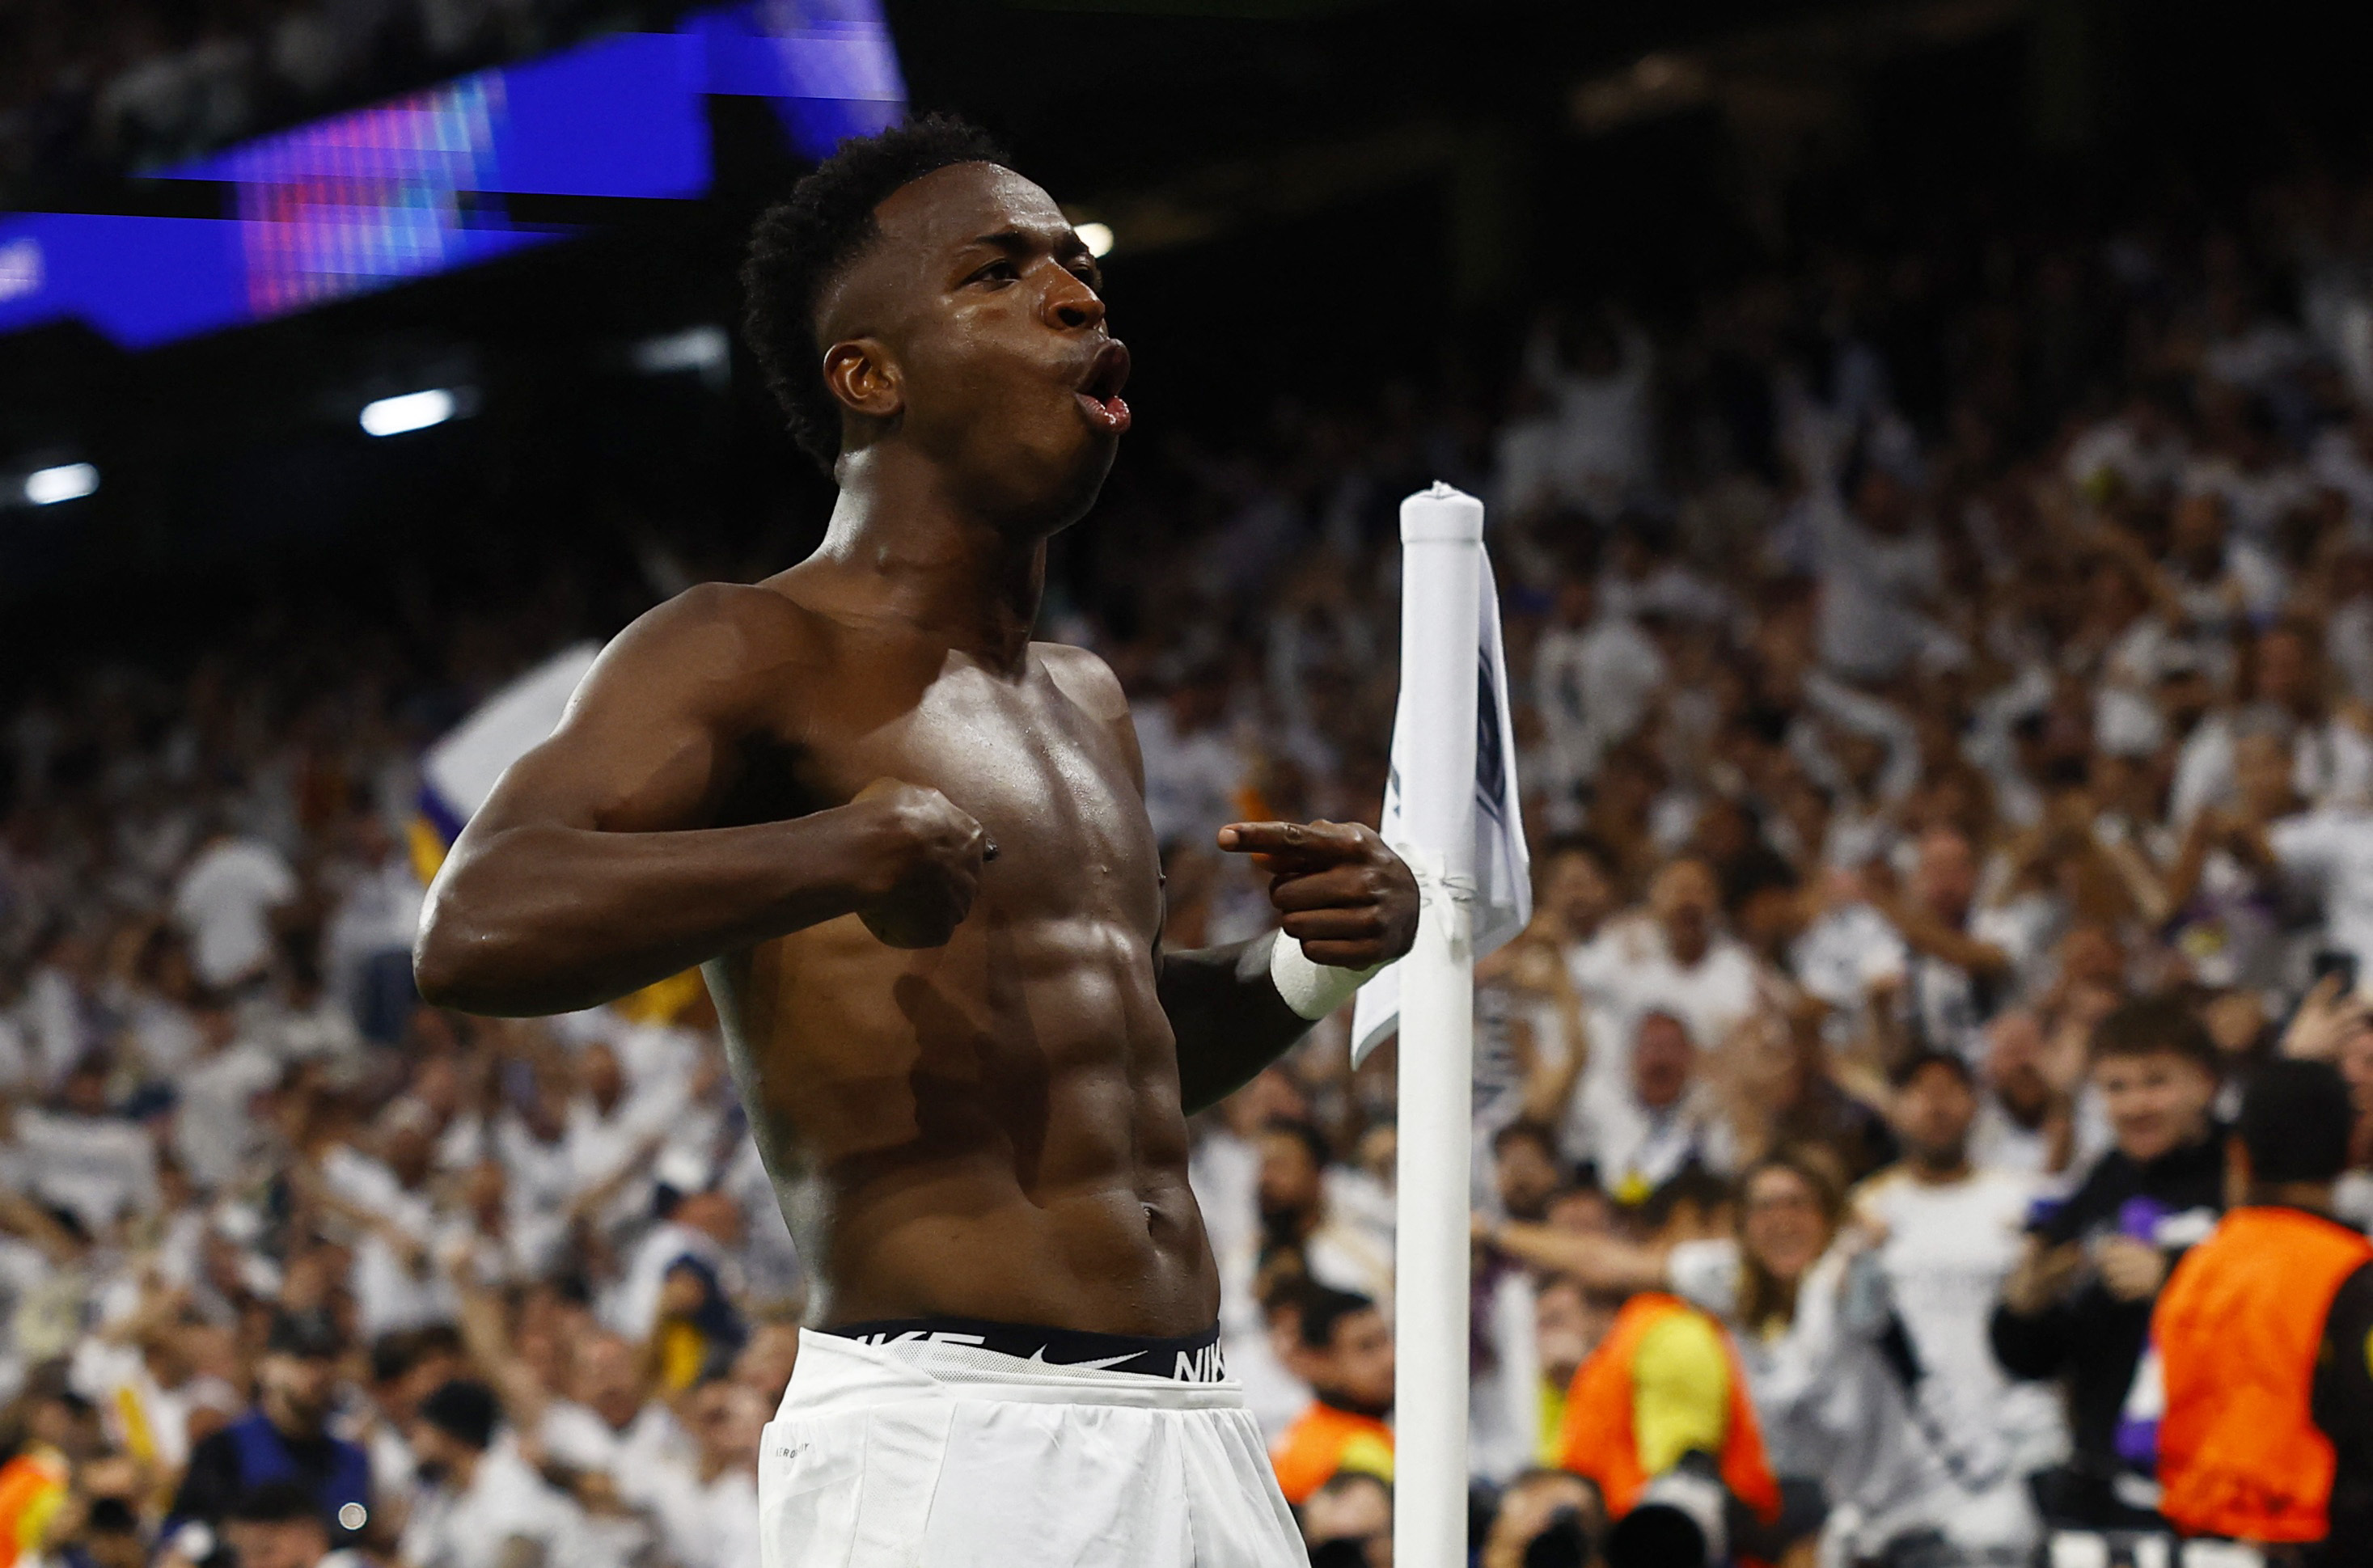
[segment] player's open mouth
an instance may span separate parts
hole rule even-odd
[[[1107,340],[1090,363],[1085,379],[1075,394],[1093,427],[1116,435],[1128,430],[1132,417],[1128,404],[1119,395],[1128,375],[1130,362],[1128,349],[1116,340]]]

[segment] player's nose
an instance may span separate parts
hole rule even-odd
[[[1093,328],[1105,321],[1106,312],[1104,303],[1093,289],[1074,276],[1066,274],[1064,282],[1058,284],[1047,295],[1046,312],[1050,324],[1063,331],[1079,331]]]

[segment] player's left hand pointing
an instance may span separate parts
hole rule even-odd
[[[1366,825],[1321,821],[1304,825],[1277,822],[1233,824],[1219,830],[1217,846],[1224,851],[1253,854],[1271,876],[1270,901],[1282,916],[1283,932],[1300,942],[1312,963],[1343,968],[1364,968],[1400,958],[1412,946],[1419,916],[1419,893],[1409,868]]]

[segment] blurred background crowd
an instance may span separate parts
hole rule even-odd
[[[1472,1453],[1477,1562],[1490,1568],[1589,1562],[1607,1508],[1567,1414],[1628,1302],[1670,1293],[1723,1324],[1802,1561],[2023,1564],[2053,1523],[2140,1527],[2153,1518],[2145,1327],[2170,1267],[2225,1202],[2221,1133],[2253,1071],[2285,1053],[2336,1061],[2363,1117],[2340,1211],[2373,1224],[2373,1028],[2354,1000],[2373,947],[2373,189],[2357,160],[2305,139],[2250,179],[2212,186],[2163,171],[2072,209],[1964,180],[1882,221],[1807,207],[1748,263],[1683,286],[1610,287],[1578,265],[1373,377],[1354,357],[1153,400],[1101,507],[1058,552],[1042,635],[1099,650],[1130,691],[1168,882],[1168,946],[1257,934],[1267,900],[1212,834],[1242,817],[1376,819],[1396,693],[1398,499],[1437,477],[1482,495],[1503,602],[1536,914],[1478,973]],[[518,478],[489,477],[439,530],[368,536],[296,568],[227,550],[200,608],[111,626],[104,583],[60,587],[0,714],[0,1564],[462,1568],[754,1568],[757,1437],[789,1377],[809,1282],[734,1098],[705,993],[684,979],[570,1018],[494,1023],[416,1004],[420,754],[509,678],[696,580],[778,570],[813,537],[812,496],[729,525],[626,491],[511,533]],[[1352,1071],[1342,1015],[1198,1124],[1193,1178],[1224,1280],[1223,1338],[1321,1563],[1383,1563],[1391,1508],[1394,1049]],[[17,7],[0,46],[0,181],[201,150],[263,114],[244,95],[348,101],[409,69],[619,20],[580,6]],[[1350,244],[1302,260],[1301,302],[1362,261]],[[1248,312],[1247,343],[1289,330]]]

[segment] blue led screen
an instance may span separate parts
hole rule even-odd
[[[842,138],[893,124],[904,112],[904,82],[877,0],[751,0],[688,16],[673,34],[620,34],[536,61],[485,72],[260,139],[159,173],[159,178],[223,183],[228,211],[216,219],[28,213],[0,218],[0,334],[63,319],[78,319],[130,350],[277,315],[555,241],[573,229],[513,222],[501,197],[517,194],[651,198],[696,197],[709,189],[713,170],[704,99],[714,94],[768,98],[798,150],[820,158]]]

